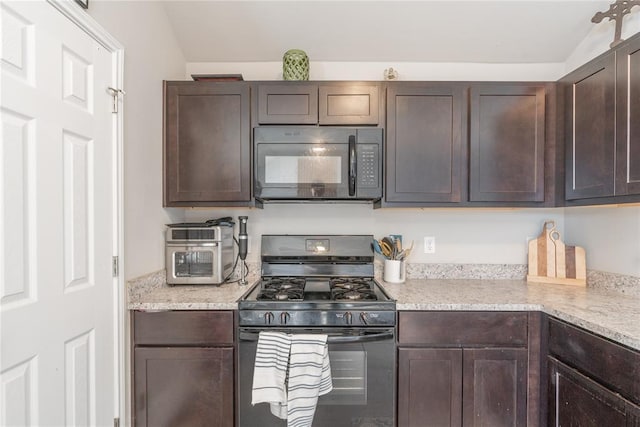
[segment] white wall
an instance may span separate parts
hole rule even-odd
[[[227,216],[249,215],[247,227],[250,236],[248,261],[259,261],[260,239],[261,234],[371,234],[378,238],[390,234],[402,234],[406,246],[413,240],[416,246],[408,261],[419,263],[476,263],[499,264],[527,264],[527,239],[539,235],[545,220],[554,220],[560,232],[564,231],[563,209],[482,209],[458,208],[454,209],[438,208],[421,209],[413,208],[373,209],[371,205],[323,204],[292,205],[288,204],[268,204],[262,209],[190,209],[186,211],[186,219],[196,221]],[[436,237],[436,254],[424,254],[422,243],[425,236]]]
[[[383,80],[383,74],[385,69],[392,67],[399,73],[399,80],[454,81],[502,81],[506,80],[517,81],[555,81],[563,75],[565,67],[563,63],[523,64],[449,63],[383,62],[324,62],[310,61],[310,80]],[[237,62],[231,63],[217,62],[215,63],[187,63],[185,78],[190,79],[191,74],[228,73],[234,74],[241,73],[245,80],[282,80],[282,62]]]
[[[621,206],[593,207],[574,207],[565,209],[565,224],[566,236],[573,244],[584,247],[586,251],[588,269],[628,275],[640,277],[640,206]]]
[[[587,36],[570,55],[565,63],[565,75],[592,59],[608,50],[610,44],[614,38],[615,25],[613,21],[606,20],[595,25]],[[640,32],[640,7],[634,7],[631,13],[623,17],[622,39],[626,39],[639,32]]]
[[[162,79],[190,79],[190,73],[242,73],[246,80],[281,80],[281,62],[233,63],[185,63],[165,14],[162,2],[136,1],[92,0],[88,12],[126,47],[125,72],[125,197],[125,277],[131,278],[164,268],[162,227],[168,222],[243,214],[250,215],[249,230],[253,238],[251,260],[257,260],[258,236],[264,233],[284,233],[325,232],[385,234],[400,233],[420,244],[425,235],[436,236],[436,255],[425,255],[416,250],[411,258],[413,262],[526,263],[525,238],[535,236],[545,219],[554,219],[563,233],[565,225],[563,210],[531,209],[508,210],[444,209],[396,209],[374,210],[366,205],[269,205],[263,210],[253,209],[187,210],[162,208]],[[381,80],[384,69],[391,66],[397,69],[401,80],[507,80],[537,81],[554,80],[606,50],[613,37],[613,26],[608,23],[598,24],[564,64],[476,64],[311,62],[311,80]],[[577,244],[573,238],[585,239],[586,234],[576,232],[591,221],[602,221],[600,215],[592,216],[588,210],[578,216],[567,209],[567,221],[573,224],[565,237],[567,244]],[[622,265],[609,263],[597,252],[590,251],[592,238],[586,241],[587,252],[591,254],[589,267],[622,273],[635,271],[630,258],[610,257],[627,260]],[[635,8],[633,13],[625,18],[624,38],[640,30],[640,8]],[[637,223],[628,214],[615,216],[622,226],[618,240],[629,241],[624,229],[637,229]],[[611,247],[607,253],[615,254],[623,250]],[[639,241],[637,231],[631,238]]]
[[[164,224],[180,220],[184,213],[180,210],[162,210],[162,79],[183,79],[185,60],[175,39],[161,2],[90,0],[89,14],[125,46],[124,105],[124,189],[125,252],[124,256],[125,280],[164,268],[164,237],[162,232]]]

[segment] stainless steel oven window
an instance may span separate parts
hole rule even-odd
[[[213,252],[209,250],[208,251],[191,250],[187,251],[178,251],[174,252],[173,260],[174,264],[175,277],[211,277],[213,274]]]

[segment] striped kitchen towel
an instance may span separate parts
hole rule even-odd
[[[287,419],[287,401],[286,380],[291,344],[291,337],[285,333],[275,332],[263,332],[259,332],[254,370],[252,393],[252,405],[259,403],[266,402],[270,404],[271,413],[276,416],[282,419]]]
[[[291,345],[289,365],[287,423],[287,427],[311,427],[319,396],[328,393],[332,390],[332,382],[326,334],[297,334],[291,336]]]

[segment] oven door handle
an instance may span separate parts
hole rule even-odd
[[[329,336],[327,341],[329,344],[336,343],[344,344],[345,343],[353,343],[372,342],[393,339],[394,335],[394,331],[386,331],[373,334],[353,335]],[[255,342],[258,341],[259,333],[240,331],[239,334],[239,339],[242,341],[251,341]]]

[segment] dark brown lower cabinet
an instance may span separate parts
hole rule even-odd
[[[527,349],[502,348],[492,349],[463,349],[463,426],[490,426],[495,427],[506,426],[527,426]]]
[[[640,427],[640,352],[617,343],[612,342],[588,331],[555,318],[550,318],[548,322],[548,362],[549,376],[548,399],[548,425],[556,427],[564,426],[589,427]]]
[[[133,425],[137,427],[201,427],[233,427],[234,423],[234,321],[233,311],[193,311],[132,312],[133,345]]]
[[[151,426],[155,427],[168,426],[233,426],[233,348],[225,348],[137,347],[134,352],[136,370],[135,375],[136,390],[135,394],[136,416],[136,426]]]
[[[636,427],[640,421],[640,408],[576,370],[550,357],[549,359],[550,379],[549,408],[549,426],[602,427]]]
[[[527,349],[465,349],[399,348],[398,425],[414,427],[469,426],[526,426],[527,368]]]
[[[438,427],[483,426],[496,427],[539,426],[540,366],[540,313],[510,312],[403,312],[399,313],[398,334],[398,427]]]
[[[398,376],[398,425],[407,427],[448,426],[462,426],[462,349],[400,348],[398,352],[399,371]]]

